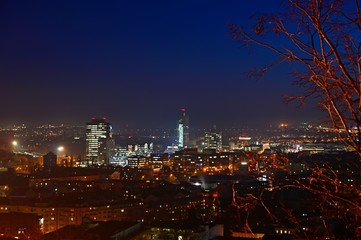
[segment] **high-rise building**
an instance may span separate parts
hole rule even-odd
[[[185,108],[182,108],[181,111],[181,116],[179,120],[178,119],[177,129],[178,137],[177,142],[179,150],[180,149],[189,147],[190,142],[189,131],[189,119],[187,115],[186,116],[186,112]]]
[[[206,131],[205,134],[204,149],[207,150],[215,150],[216,152],[220,152],[222,149],[222,136],[221,132],[218,132],[215,128],[210,131]]]
[[[43,156],[43,166],[45,170],[50,170],[55,167],[57,166],[57,155],[53,154],[55,153],[49,152],[47,154]]]
[[[94,119],[89,123],[87,123],[86,130],[86,157],[88,161],[88,164],[92,165],[95,164],[100,165],[109,164],[111,150],[112,150],[113,141],[112,138],[112,128],[110,123],[106,122],[105,118],[100,119]]]

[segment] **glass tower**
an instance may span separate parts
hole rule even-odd
[[[215,152],[220,152],[222,149],[222,133],[217,131],[216,130],[215,128],[210,131],[206,131],[205,134],[204,150],[205,149],[212,149],[217,151]]]
[[[110,152],[111,148],[112,136],[112,128],[110,123],[106,122],[105,118],[100,119],[94,119],[89,123],[87,123],[86,130],[86,157],[88,161],[88,164],[92,165],[95,164],[100,165],[109,164]]]
[[[179,149],[189,147],[190,142],[189,133],[189,119],[187,115],[186,116],[186,111],[183,107],[181,110],[181,116],[179,120],[178,119],[177,129],[178,137],[177,141]]]

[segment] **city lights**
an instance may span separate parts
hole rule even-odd
[[[290,239],[361,239],[361,0],[207,1],[57,1],[41,0],[34,3],[27,1],[1,1],[0,78],[2,82],[0,130],[0,239],[40,240],[123,239],[181,240]],[[296,102],[287,106],[282,102]],[[265,77],[264,81],[252,80]]]

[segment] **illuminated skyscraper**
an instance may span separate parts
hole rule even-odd
[[[210,131],[205,132],[205,136],[204,149],[207,150],[215,150],[216,152],[220,152],[222,149],[222,136],[221,132],[218,132],[215,127]]]
[[[110,123],[106,122],[105,118],[100,119],[94,119],[89,123],[87,123],[86,132],[86,157],[90,165],[94,164],[101,165],[105,164],[109,164],[111,145],[112,147],[112,128]]]
[[[178,138],[178,146],[180,149],[184,148],[189,147],[190,142],[189,131],[189,119],[187,115],[186,116],[186,112],[185,108],[182,108],[181,111],[181,116],[178,122],[177,128]]]

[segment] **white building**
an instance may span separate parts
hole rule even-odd
[[[100,119],[94,119],[89,123],[87,123],[86,130],[86,157],[89,165],[95,164],[100,165],[109,164],[110,154],[110,150],[113,148],[114,142],[112,139],[112,128],[110,123],[106,122],[105,118]]]

